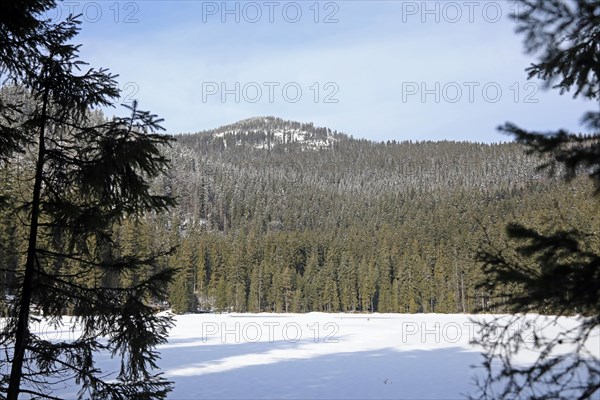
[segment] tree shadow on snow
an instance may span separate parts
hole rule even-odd
[[[384,348],[375,350],[311,355],[308,350],[302,352],[306,342],[291,343],[282,341],[234,344],[204,344],[183,349],[171,348],[161,350],[162,356],[161,366],[169,378],[175,382],[175,387],[168,399],[333,399],[445,399],[464,398],[464,393],[474,392],[473,379],[475,371],[471,366],[481,362],[480,354],[457,347],[427,350],[412,350],[404,351],[393,348]],[[327,342],[316,345],[327,346]]]

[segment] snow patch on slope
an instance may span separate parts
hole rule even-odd
[[[338,140],[331,131],[324,128],[316,128],[311,124],[303,124],[291,121],[285,121],[278,118],[270,117],[253,117],[208,132],[214,139],[222,139],[225,149],[230,143],[240,146],[245,143],[251,147],[258,149],[271,149],[278,145],[292,144],[297,145],[303,150],[315,150],[332,147]],[[254,140],[248,141],[249,136],[254,137]]]

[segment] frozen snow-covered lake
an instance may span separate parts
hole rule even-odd
[[[479,366],[482,360],[479,349],[470,343],[477,333],[477,325],[471,320],[483,317],[474,315],[410,314],[274,314],[201,314],[177,316],[168,343],[159,347],[162,357],[159,365],[167,377],[175,383],[169,399],[341,399],[457,399],[475,391],[472,379],[483,372]],[[106,371],[118,369],[118,361],[105,354],[100,354],[97,365]],[[560,317],[558,326],[542,328],[547,332],[574,325],[574,319]],[[65,387],[64,392],[55,394],[67,398],[75,395],[77,388]],[[600,337],[596,336],[590,339],[599,344],[595,353],[600,359]],[[535,353],[519,357],[522,362],[532,361]]]
[[[176,382],[171,398],[288,398],[292,399],[309,398],[319,399],[340,398],[360,399],[371,398],[405,398],[434,399],[461,398],[470,388],[469,383],[474,372],[470,365],[480,362],[480,354],[469,345],[469,337],[476,329],[465,315],[428,315],[424,316],[387,314],[359,315],[310,313],[306,314],[243,314],[179,316],[169,343],[161,348],[163,358],[161,365],[168,377]]]

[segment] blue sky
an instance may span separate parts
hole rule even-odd
[[[594,106],[553,91],[544,91],[540,82],[527,80],[524,70],[534,59],[523,53],[522,38],[514,34],[514,24],[506,16],[518,5],[512,1],[269,1],[107,1],[63,1],[58,9],[48,13],[49,18],[65,17],[70,11],[83,14],[82,34],[76,39],[82,44],[81,57],[95,67],[106,67],[118,74],[124,102],[138,99],[142,108],[154,112],[165,119],[164,125],[169,133],[193,132],[213,128],[252,116],[271,115],[328,127],[359,137],[377,140],[435,140],[506,141],[511,139],[497,132],[495,127],[508,120],[527,128],[545,131],[560,127],[580,132],[579,120],[584,111]]]

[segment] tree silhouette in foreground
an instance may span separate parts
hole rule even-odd
[[[591,350],[596,350],[600,320],[600,250],[596,233],[565,226],[558,220],[551,231],[542,231],[520,224],[512,224],[507,227],[507,236],[512,243],[501,249],[490,243],[484,244],[478,258],[483,262],[487,280],[480,287],[493,291],[512,286],[514,295],[503,297],[503,303],[514,313],[534,312],[557,316],[551,320],[518,314],[481,323],[483,335],[478,342],[485,350],[486,378],[478,382],[481,393],[476,397],[509,399],[516,398],[560,398],[581,399],[590,398],[600,392],[600,361]],[[539,54],[539,60],[528,68],[529,78],[537,77],[545,81],[549,87],[572,93],[574,98],[581,97],[597,101],[600,91],[600,2],[585,0],[570,1],[528,0],[519,2],[521,12],[511,15],[517,25],[517,32],[525,34],[525,44],[528,54]],[[600,187],[600,112],[592,111],[584,114],[582,122],[591,133],[585,135],[570,133],[565,130],[546,133],[530,132],[508,123],[498,129],[515,136],[517,142],[524,145],[528,154],[538,155],[542,161],[540,168],[552,175],[561,174],[568,181],[586,173]],[[528,350],[536,351],[537,357],[532,365],[519,365],[516,354]],[[540,336],[536,330],[546,325],[558,327],[561,331],[553,337]],[[562,326],[559,316],[576,315],[576,326]],[[597,191],[588,196],[598,196]]]
[[[3,207],[18,217],[23,234],[22,247],[13,250],[22,261],[20,267],[7,271],[14,275],[12,297],[8,300],[8,316],[0,336],[3,349],[2,363],[7,364],[0,376],[0,394],[14,400],[21,394],[42,398],[57,398],[52,391],[66,385],[79,385],[79,398],[144,399],[164,398],[171,386],[157,371],[155,346],[165,341],[172,319],[155,313],[152,303],[164,299],[166,286],[172,278],[173,270],[159,267],[157,261],[169,252],[167,248],[147,257],[122,257],[116,252],[113,237],[114,228],[126,217],[136,218],[148,213],[163,212],[175,203],[172,197],[153,195],[148,181],[167,170],[168,162],[160,150],[173,139],[159,133],[161,121],[155,115],[138,110],[136,103],[128,107],[129,117],[106,120],[95,108],[114,105],[119,95],[115,77],[106,70],[89,68],[78,57],[78,47],[70,43],[79,31],[77,18],[72,16],[56,24],[42,20],[41,13],[55,6],[54,1],[18,1],[11,4],[2,3],[0,69],[3,86],[0,105],[0,168],[5,171],[0,188]],[[101,351],[121,359],[120,371],[102,371],[95,363],[94,354]],[[49,340],[31,327],[34,322],[41,322],[67,333],[56,340]],[[144,271],[144,278],[125,286],[117,284],[119,276],[132,271]],[[31,314],[34,307],[39,311],[39,316]],[[62,318],[68,310],[72,318]]]

